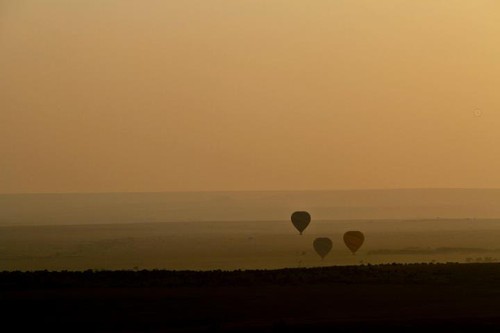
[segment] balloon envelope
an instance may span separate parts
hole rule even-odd
[[[363,234],[359,231],[349,231],[345,233],[343,238],[346,245],[350,250],[353,254],[361,247],[365,239]]]
[[[328,238],[316,238],[313,243],[313,246],[316,252],[320,255],[322,259],[331,251],[332,247],[332,241]]]
[[[304,211],[296,211],[298,212],[294,212],[291,216],[291,220],[296,229],[302,234],[302,233],[306,228],[309,224],[311,220],[311,217],[309,213]]]

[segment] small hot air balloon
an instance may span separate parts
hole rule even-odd
[[[306,228],[309,224],[311,220],[311,217],[309,213],[304,211],[296,211],[298,212],[294,212],[291,216],[291,220],[296,229],[299,231],[302,236],[302,233]]]
[[[363,234],[359,231],[349,231],[344,234],[343,238],[346,245],[350,250],[354,255],[358,249],[361,247],[365,239]]]
[[[332,247],[332,241],[328,238],[316,238],[313,243],[313,246],[315,250],[322,259],[331,251]]]

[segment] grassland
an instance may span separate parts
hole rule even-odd
[[[500,220],[490,219],[431,219],[427,220],[335,220],[313,221],[301,237],[289,221],[251,221],[146,223],[101,225],[33,226],[0,226],[0,270],[102,270],[145,269],[194,270],[275,269],[289,267],[307,267],[337,265],[352,265],[364,263],[376,264],[397,262],[402,263],[433,262],[494,262],[500,260]],[[343,233],[349,230],[360,230],[364,232],[366,241],[354,257],[344,245],[342,238]],[[317,237],[330,237],[334,243],[331,253],[322,261],[312,248],[312,242]]]
[[[238,332],[315,331],[365,332],[369,329],[382,329],[386,331],[447,331],[458,332],[500,329],[500,264],[445,264],[413,264],[369,265],[242,271],[155,271],[7,272],[0,272],[0,310],[3,315],[2,325],[20,330],[30,330],[120,332],[177,332],[234,331]]]

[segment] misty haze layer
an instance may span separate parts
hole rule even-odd
[[[292,212],[298,210],[310,211],[313,221],[322,220],[349,219],[423,219],[446,218],[500,218],[500,190],[469,190],[465,189],[435,190],[399,190],[280,192],[220,192],[138,193],[82,194],[30,194],[0,195],[0,225],[23,225],[104,224],[157,222],[208,221],[288,221]]]

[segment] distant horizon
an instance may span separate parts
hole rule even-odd
[[[24,195],[47,194],[137,194],[170,193],[233,193],[252,192],[256,193],[263,192],[345,192],[368,191],[420,191],[424,190],[434,191],[457,190],[463,190],[467,191],[472,190],[500,190],[500,187],[411,187],[405,188],[361,188],[349,189],[345,188],[339,189],[310,189],[288,190],[284,189],[256,190],[183,190],[145,191],[96,191],[62,192],[0,192],[0,195]]]

